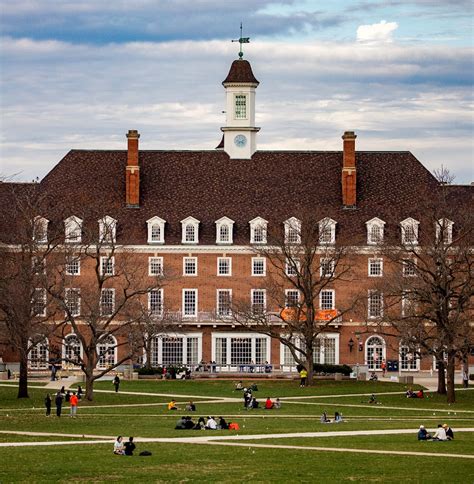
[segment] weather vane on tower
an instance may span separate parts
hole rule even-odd
[[[242,59],[243,57],[243,55],[242,44],[251,42],[249,37],[243,37],[242,34],[242,21],[240,24],[240,38],[235,40],[232,40],[232,42],[239,42],[240,44],[239,58]]]

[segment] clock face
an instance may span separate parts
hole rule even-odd
[[[247,138],[243,135],[239,134],[241,135],[237,135],[234,139],[234,142],[237,147],[243,147],[245,146],[247,142]]]

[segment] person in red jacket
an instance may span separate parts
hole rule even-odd
[[[73,392],[73,393],[70,397],[70,415],[71,417],[75,417],[77,416],[77,412],[78,398],[75,392]]]
[[[273,403],[271,399],[269,398],[271,397],[267,397],[265,404],[265,409],[272,409],[274,404]]]

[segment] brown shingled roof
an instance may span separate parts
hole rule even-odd
[[[252,71],[251,65],[248,61],[243,59],[234,60],[232,64],[228,74],[226,78],[222,83],[224,86],[229,83],[249,83],[258,86],[259,82],[255,77]]]

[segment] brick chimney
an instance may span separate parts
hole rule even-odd
[[[343,141],[343,157],[342,180],[342,198],[344,207],[356,207],[356,172],[355,149],[355,139],[357,137],[353,131],[346,131],[342,137]]]
[[[127,134],[128,144],[127,158],[126,175],[126,206],[129,208],[139,208],[140,179],[140,173],[138,157],[138,148],[140,135],[137,130],[129,130]]]

